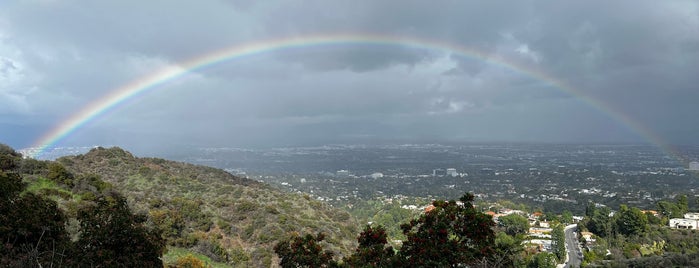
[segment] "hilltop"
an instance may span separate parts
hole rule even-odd
[[[55,161],[19,160],[18,169],[29,190],[57,202],[59,208],[69,212],[71,207],[80,207],[82,201],[91,199],[88,195],[99,195],[98,191],[87,195],[84,189],[96,189],[82,182],[89,177],[94,181],[100,181],[122,194],[133,214],[147,216],[145,224],[155,230],[161,231],[168,250],[163,257],[165,264],[173,264],[180,256],[192,254],[217,266],[268,266],[278,264],[278,259],[273,250],[274,245],[292,235],[321,232],[326,235],[326,247],[338,256],[348,256],[356,246],[357,223],[350,214],[313,199],[306,195],[282,192],[266,184],[232,175],[222,170],[213,168],[155,158],[139,158],[120,148],[105,148],[97,147],[82,155],[61,157]]]

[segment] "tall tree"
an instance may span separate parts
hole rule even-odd
[[[0,170],[0,244],[0,266],[20,267],[31,266],[49,266],[53,264],[60,264],[60,256],[68,247],[70,242],[65,231],[65,216],[58,208],[56,202],[30,193],[19,194],[24,190],[25,186],[21,181],[20,176],[14,173],[6,174]]]
[[[568,224],[573,223],[573,213],[568,210],[564,210],[562,214],[561,215],[561,222]]]
[[[80,258],[73,261],[75,266],[107,267],[117,266],[134,267],[162,267],[161,257],[166,245],[159,232],[147,228],[144,224],[146,217],[142,215],[135,215],[131,213],[124,197],[115,192],[111,192],[99,197],[96,201],[96,205],[84,207],[78,213],[81,234],[79,239],[76,243],[76,255]]]
[[[514,214],[503,216],[498,218],[499,224],[503,227],[505,232],[509,235],[514,236],[518,234],[523,234],[528,232],[530,226],[528,219],[520,215]]]
[[[552,268],[556,267],[556,256],[551,253],[543,252],[538,254],[534,255],[527,266],[527,267],[536,268]]]
[[[352,267],[387,267],[392,265],[392,259],[394,255],[394,251],[392,247],[387,245],[387,237],[386,230],[381,226],[373,227],[368,224],[358,238],[358,243],[359,245],[354,254],[349,257],[344,259],[344,263]]]
[[[677,203],[672,202],[663,200],[657,203],[657,207],[659,211],[663,216],[663,217],[670,218],[679,218],[683,217],[683,213],[681,209],[678,207]]]
[[[490,216],[477,211],[472,204],[474,196],[468,193],[460,198],[460,202],[452,201],[446,202],[440,200],[433,202],[434,209],[421,215],[419,218],[401,226],[407,238],[398,254],[400,267],[456,267],[478,263],[482,259],[486,258],[492,255],[495,235],[492,229],[494,222]]]
[[[682,216],[684,216],[684,214],[688,212],[688,199],[686,195],[682,194],[676,197],[677,206],[679,210],[679,213],[683,215]]]
[[[274,246],[274,250],[281,259],[280,263],[281,267],[328,267],[335,264],[332,259],[333,253],[329,251],[324,251],[320,243],[326,237],[321,232],[316,235],[308,234],[302,237],[295,235],[289,239],[281,241]]]
[[[616,219],[616,223],[617,229],[620,233],[628,236],[631,235],[640,235],[644,233],[648,230],[648,218],[640,209],[636,208],[629,208],[625,205],[621,205]]]
[[[562,224],[557,224],[553,229],[551,234],[552,238],[552,242],[553,252],[559,261],[559,262],[563,262],[566,256],[565,241],[565,235],[564,228]]]
[[[593,206],[592,208],[588,207],[588,212],[587,210],[586,215],[590,215],[586,225],[587,229],[601,237],[608,237],[612,235],[613,227],[613,223],[610,217],[611,210],[607,207],[597,208]]]

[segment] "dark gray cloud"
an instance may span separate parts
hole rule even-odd
[[[338,142],[405,141],[527,141],[550,142],[642,142],[646,138],[619,120],[626,116],[671,143],[694,143],[699,126],[699,75],[699,3],[692,1],[614,1],[544,2],[538,1],[494,2],[458,1],[439,3],[420,1],[313,1],[258,2],[240,1],[122,1],[108,2],[60,1],[0,2],[0,127],[0,141],[6,140],[16,146],[25,146],[81,108],[114,89],[182,61],[219,49],[258,41],[298,36],[350,33],[401,36],[437,41],[469,48],[490,55],[491,62],[444,51],[385,44],[342,44],[309,46],[279,50],[224,62],[175,79],[91,122],[62,142],[66,144],[110,144],[154,148],[153,143],[244,146]],[[567,90],[526,73],[544,73],[570,86]],[[513,70],[502,61],[517,65]]]

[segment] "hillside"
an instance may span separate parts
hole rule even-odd
[[[134,215],[145,215],[145,227],[160,231],[168,248],[162,259],[167,264],[173,264],[180,257],[191,254],[216,266],[253,267],[277,266],[279,260],[273,250],[274,245],[292,235],[322,232],[326,234],[324,245],[337,256],[348,256],[356,246],[357,223],[347,212],[339,210],[301,194],[282,192],[266,184],[244,178],[237,177],[219,169],[154,158],[139,158],[119,148],[96,148],[83,155],[62,157],[55,161],[40,161],[21,158],[8,147],[6,151],[14,153],[1,160],[10,164],[26,186],[26,191],[56,202],[57,206],[67,217],[66,231],[76,242],[82,229],[77,229],[78,219],[75,215],[79,208],[94,205],[93,200],[111,200],[109,196],[123,196]]]
[[[356,245],[357,224],[347,212],[338,210],[300,194],[284,193],[265,184],[231,175],[223,170],[154,158],[139,158],[119,148],[96,148],[83,155],[63,157],[56,160],[72,172],[78,174],[97,174],[125,195],[135,212],[147,213],[153,223],[162,229],[169,245],[187,249],[206,255],[215,261],[242,266],[268,266],[277,260],[272,249],[273,245],[291,233],[325,232],[332,251],[339,255],[347,255]]]

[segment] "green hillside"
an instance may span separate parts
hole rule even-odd
[[[166,264],[174,264],[178,257],[190,254],[217,266],[258,267],[275,265],[279,262],[273,248],[276,243],[294,234],[323,232],[326,236],[325,247],[339,256],[348,256],[356,246],[357,223],[347,212],[335,209],[324,203],[311,199],[306,195],[281,192],[265,184],[231,175],[223,170],[154,158],[139,158],[119,148],[96,148],[85,154],[59,158],[55,162],[14,158],[14,168],[26,185],[25,191],[54,200],[68,218],[66,224],[69,235],[75,238],[81,236],[78,229],[71,231],[70,223],[77,221],[75,208],[102,197],[104,191],[115,191],[122,194],[133,214],[146,216],[144,226],[160,232],[169,249],[162,258]]]

